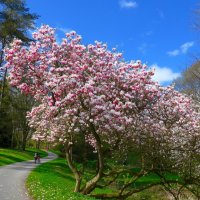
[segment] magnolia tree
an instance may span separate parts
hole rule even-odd
[[[139,61],[127,63],[121,59],[122,55],[114,50],[108,50],[106,45],[99,42],[85,46],[81,42],[81,36],[77,35],[74,31],[66,34],[66,38],[59,44],[55,40],[55,30],[48,26],[42,26],[37,32],[33,33],[34,40],[28,47],[24,47],[20,40],[14,40],[10,48],[6,49],[7,68],[9,69],[9,76],[10,84],[20,89],[23,93],[32,95],[38,103],[27,116],[31,127],[35,128],[36,134],[47,137],[63,144],[66,152],[66,158],[76,180],[75,191],[103,198],[125,198],[137,192],[157,184],[168,184],[177,182],[181,185],[188,185],[184,179],[166,179],[164,172],[177,172],[179,168],[180,175],[185,175],[190,161],[199,175],[199,166],[196,161],[199,150],[199,116],[197,108],[189,98],[177,92],[171,87],[164,88],[152,80],[154,73]],[[87,160],[83,159],[82,168],[78,167],[73,158],[73,147],[77,146],[80,139],[85,144],[80,154],[84,157],[86,144],[92,146],[96,161],[95,169],[90,179],[85,179],[84,173],[87,169]],[[161,177],[159,182],[152,183],[134,188],[135,183],[140,178],[150,173],[156,173]],[[118,192],[111,194],[97,194],[91,192],[97,187],[103,187],[114,183],[118,188]],[[141,161],[138,166],[127,164],[125,159],[130,152],[137,152]],[[139,167],[139,172],[134,172],[133,167]],[[128,179],[122,179],[125,173]]]

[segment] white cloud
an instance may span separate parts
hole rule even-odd
[[[66,33],[73,31],[71,30],[73,29],[62,27],[57,27],[55,28],[65,34]]]
[[[158,82],[161,83],[171,82],[172,81],[180,76],[180,73],[173,72],[170,68],[166,67],[160,67],[156,64],[154,64],[149,67],[155,69],[155,75],[153,76],[153,80]]]
[[[138,5],[135,1],[121,0],[119,2],[120,7],[123,8],[136,8]]]
[[[168,55],[171,56],[176,56],[180,54],[180,50],[176,49],[175,50],[167,52]]]
[[[191,42],[187,42],[183,44],[178,48],[180,49],[176,49],[168,52],[166,53],[170,56],[177,56],[181,54],[186,54],[188,52],[189,48],[192,48],[190,47],[194,46],[194,42],[193,41]]]
[[[194,44],[194,42],[187,42],[183,44],[183,46],[182,44],[180,48],[182,53],[184,54],[187,53],[188,49],[192,47]]]

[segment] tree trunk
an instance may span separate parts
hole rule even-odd
[[[12,130],[11,143],[11,148],[15,148],[14,147],[15,133],[16,131],[13,121],[12,119]]]
[[[3,78],[2,88],[1,97],[1,102],[2,102],[5,95],[6,79],[7,75],[7,69],[6,67],[5,72]]]
[[[27,138],[28,134],[26,129],[23,133],[22,146],[22,150],[25,151],[27,140]]]
[[[96,133],[94,125],[91,122],[90,127],[91,129],[94,137],[96,140],[96,148],[98,155],[98,169],[97,173],[92,179],[88,181],[83,189],[82,189],[81,193],[84,194],[88,194],[92,192],[95,188],[97,183],[100,179],[102,177],[104,164],[103,163],[103,157],[101,145],[101,141],[99,135]]]
[[[4,73],[3,78],[3,79],[1,87],[0,100],[0,106],[2,103],[5,91],[6,80],[7,72],[7,67]],[[0,70],[2,68],[3,62],[4,50],[6,42],[6,39],[3,39],[2,43],[2,47],[0,55]]]
[[[80,174],[73,162],[72,159],[72,146],[71,144],[67,144],[66,151],[66,158],[68,162],[68,164],[70,168],[74,175],[76,182],[74,190],[74,192],[80,192],[81,183],[82,179]]]

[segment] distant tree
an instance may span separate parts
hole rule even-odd
[[[5,94],[5,95],[2,101],[2,103],[0,107],[0,146],[3,147],[8,147],[17,148],[21,150],[25,150],[26,144],[27,141],[31,133],[30,128],[28,125],[28,121],[26,117],[28,111],[30,111],[34,103],[33,99],[29,95],[25,95],[13,88],[12,88],[7,84],[6,83]]]
[[[0,80],[1,84],[0,97],[1,97],[0,102],[1,103],[3,98],[5,94],[5,90],[7,71],[8,70],[3,67],[4,60],[3,58],[5,45],[9,45],[9,43],[15,38],[17,38],[21,40],[26,43],[27,43],[31,40],[28,36],[28,30],[33,29],[34,27],[34,22],[38,17],[38,15],[30,13],[28,8],[26,8],[24,0],[0,0],[0,73],[1,75]]]
[[[12,123],[12,119],[13,117],[11,111],[12,110],[11,101],[12,98],[10,94],[10,89],[6,83],[5,92],[5,96],[2,101],[0,108],[0,146],[3,147],[10,147],[12,142],[11,141],[13,129]]]
[[[8,47],[11,41],[15,38],[22,40],[24,44],[28,44],[31,40],[28,35],[28,31],[34,28],[35,21],[39,16],[33,13],[30,13],[28,8],[26,8],[24,0],[0,0],[0,105],[1,109],[0,116],[0,146],[9,146],[14,145],[14,138],[11,134],[15,132],[17,127],[13,125],[15,115],[11,115],[15,109],[12,104],[13,101],[16,96],[11,95],[11,89],[7,83],[8,83],[6,79],[7,75],[7,70],[4,66],[4,50],[7,45]],[[26,113],[22,112],[20,113],[25,115],[21,118],[25,119]],[[19,124],[17,125],[21,124],[21,120]],[[18,118],[19,120],[19,115]]]
[[[12,136],[12,147],[16,147],[21,150],[25,150],[26,144],[31,135],[31,131],[29,125],[28,126],[28,121],[26,117],[28,111],[30,111],[34,104],[34,100],[33,99],[30,95],[26,95],[21,93],[17,90],[13,90],[11,94],[12,94],[12,100],[11,104],[12,104],[11,110],[12,116],[12,125],[13,129]]]
[[[181,77],[180,77],[175,80],[174,81],[175,85],[175,89],[188,95],[195,100],[195,101],[200,102],[200,62],[198,61],[192,65],[182,72]]]
[[[200,102],[200,60],[198,54],[197,54],[196,58],[193,64],[189,66],[188,67],[188,68],[183,71],[181,77],[177,78],[174,82],[175,84],[175,88],[179,91],[189,95],[195,100],[198,102]],[[194,12],[195,16],[195,19],[193,24],[195,29],[199,32],[200,28],[200,4],[198,4],[197,7]]]

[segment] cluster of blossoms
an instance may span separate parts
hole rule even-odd
[[[66,34],[66,38],[59,44],[55,40],[55,30],[47,26],[42,26],[33,36],[34,40],[29,47],[24,46],[20,40],[14,40],[10,48],[5,50],[10,84],[20,89],[23,93],[30,94],[39,102],[38,106],[34,107],[28,115],[30,125],[36,129],[37,134],[46,135],[52,138],[59,139],[60,142],[74,142],[75,135],[80,134],[84,134],[86,139],[91,145],[95,147],[96,141],[95,136],[97,133],[101,140],[110,146],[121,145],[124,149],[128,142],[147,141],[147,137],[154,138],[155,141],[160,141],[162,145],[171,145],[171,149],[182,148],[186,148],[189,144],[193,142],[194,137],[199,139],[199,115],[196,108],[188,97],[175,91],[172,87],[162,87],[151,79],[154,74],[154,70],[148,70],[146,66],[139,61],[127,63],[121,59],[122,55],[114,51],[109,51],[106,45],[99,42],[85,46],[81,42],[81,37],[73,31]]]

